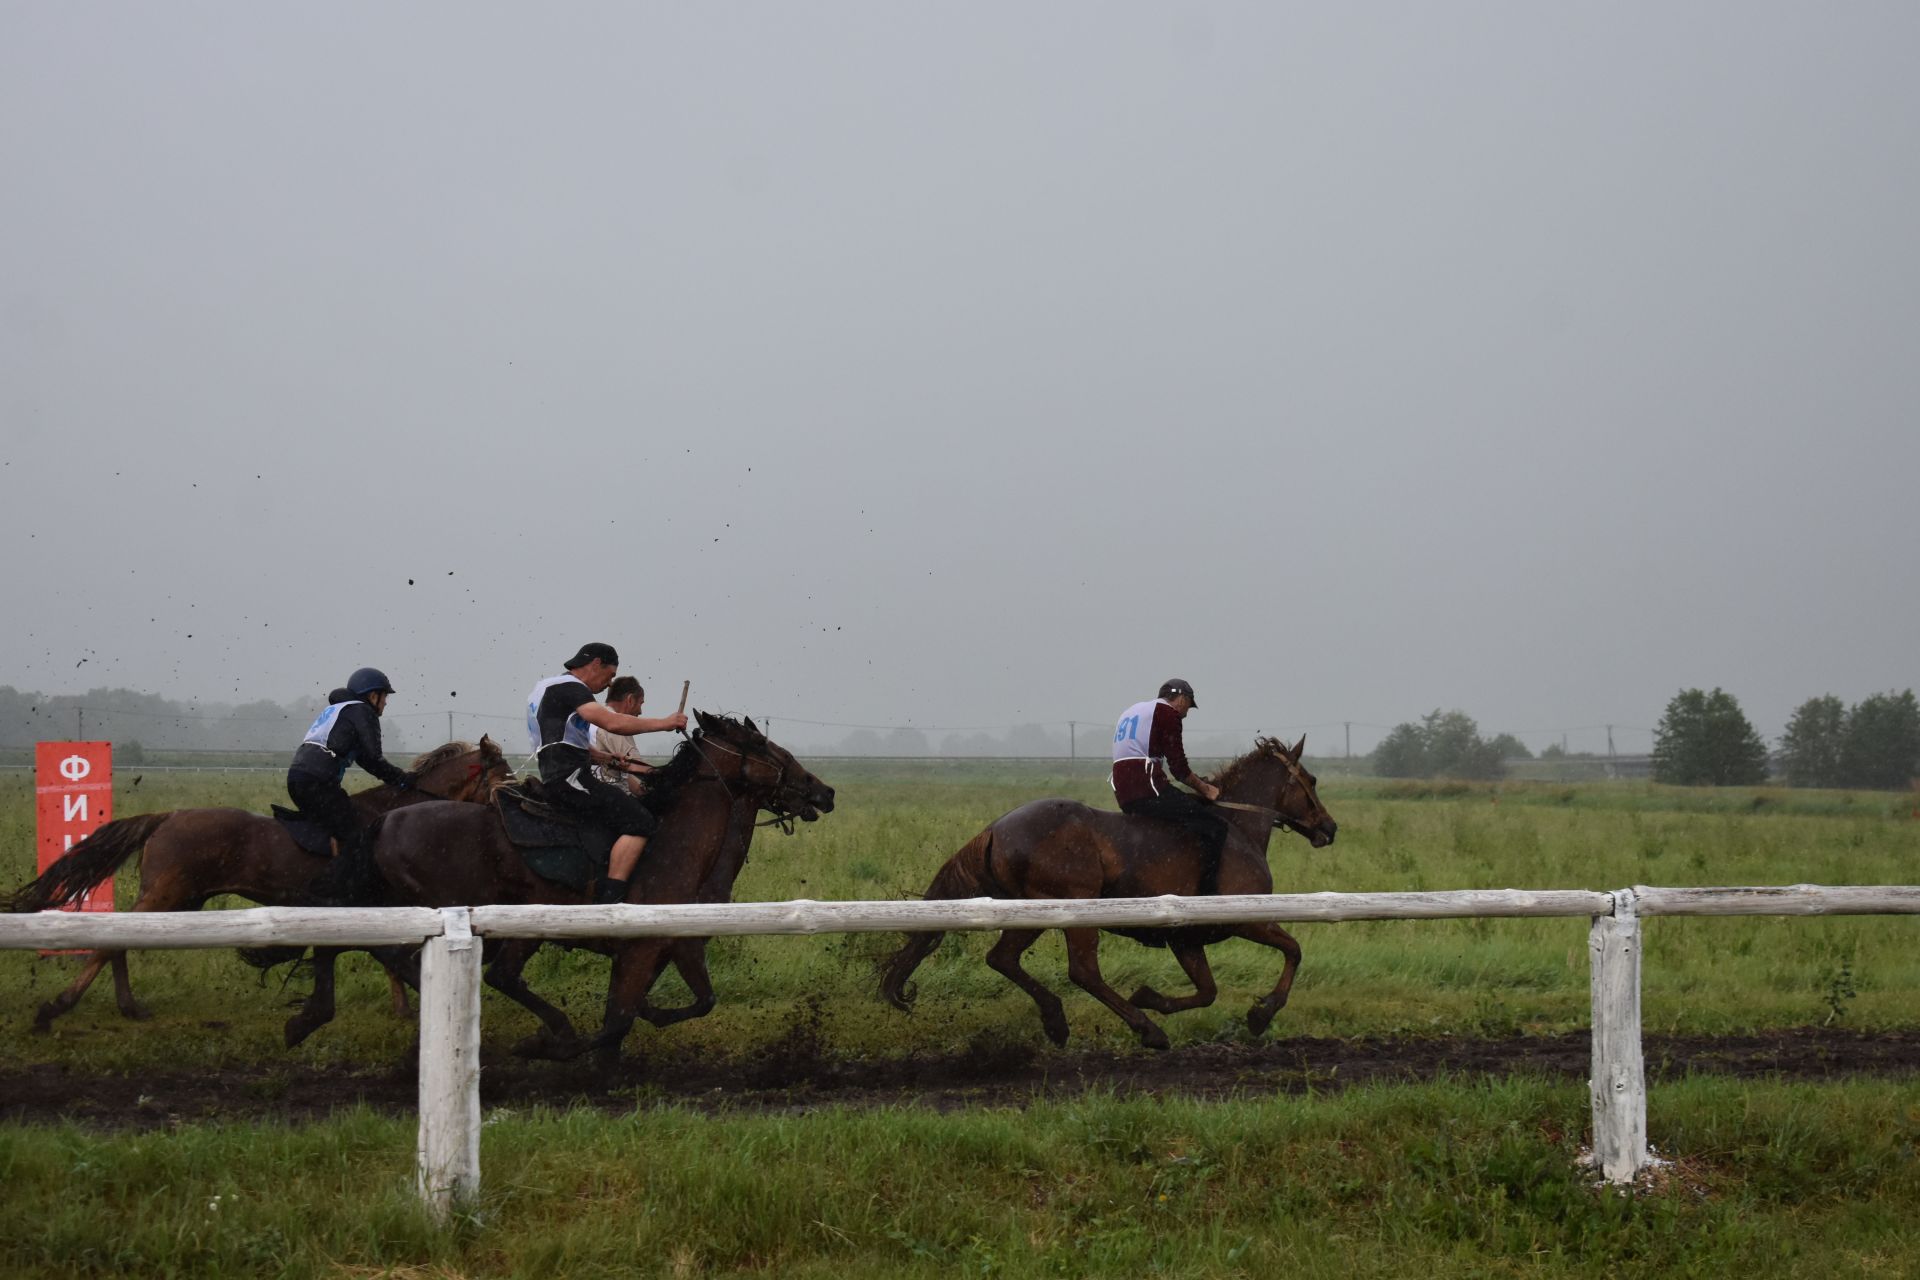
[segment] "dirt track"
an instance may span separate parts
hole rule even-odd
[[[1194,1097],[1336,1089],[1364,1082],[1411,1082],[1450,1077],[1529,1075],[1572,1080],[1586,1077],[1590,1047],[1587,1034],[1493,1039],[1293,1039],[1258,1045],[1195,1045],[1168,1052],[1043,1053],[1032,1043],[1009,1044],[944,1058],[855,1061],[825,1059],[803,1027],[775,1051],[745,1060],[628,1058],[606,1079],[584,1063],[556,1064],[489,1058],[481,1080],[486,1108],[586,1105],[617,1113],[633,1110],[638,1098],[703,1109],[798,1110],[821,1106],[915,1105],[946,1109],[1065,1098],[1087,1091]],[[383,1112],[412,1114],[418,1101],[412,1069],[319,1069],[289,1064],[222,1072],[145,1073],[137,1077],[87,1076],[52,1067],[0,1072],[0,1122],[46,1123],[69,1119],[108,1128],[157,1128],[208,1119],[305,1120],[361,1103]],[[1750,1037],[1647,1036],[1644,1053],[1654,1083],[1692,1073],[1810,1080],[1920,1074],[1920,1032],[1867,1033],[1807,1027]]]

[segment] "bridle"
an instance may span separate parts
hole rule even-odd
[[[1273,807],[1238,801],[1214,800],[1212,804],[1217,807],[1266,815],[1271,821],[1272,827],[1292,830],[1303,837],[1309,835],[1299,820]],[[1306,794],[1314,794],[1302,775],[1297,762],[1284,754],[1279,753],[1278,757],[1286,767],[1290,780]]]
[[[710,745],[738,757],[742,766],[742,781],[753,782],[747,775],[747,767],[754,762],[776,769],[775,777],[765,788],[770,791],[769,799],[758,806],[768,810],[772,816],[756,825],[762,827],[777,826],[786,834],[793,835],[797,817],[781,800],[790,769],[787,763],[749,752],[722,741],[710,740],[703,734],[694,734],[688,740],[696,752],[713,772],[712,776],[720,784],[730,800],[738,799],[733,789],[706,751],[705,746]]]

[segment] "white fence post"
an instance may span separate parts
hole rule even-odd
[[[1591,1100],[1594,1160],[1608,1182],[1629,1183],[1646,1162],[1646,1088],[1641,1033],[1641,943],[1635,893],[1630,888],[1615,891],[1613,914],[1593,917],[1590,933],[1592,1026]]]
[[[427,939],[422,956],[421,982],[417,1164],[419,1192],[437,1218],[446,1219],[456,1202],[476,1196],[480,1185],[479,1144],[481,1123],[479,1093],[481,945],[471,931],[468,908],[443,908],[444,934]]]

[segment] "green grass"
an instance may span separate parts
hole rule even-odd
[[[664,1108],[611,1119],[590,1111],[490,1117],[483,1137],[484,1194],[451,1226],[432,1226],[411,1196],[411,1126],[360,1112],[302,1128],[207,1127],[127,1137],[69,1129],[0,1131],[0,1264],[16,1275],[733,1276],[1061,1275],[1360,1276],[1539,1274],[1548,1276],[1909,1275],[1920,1269],[1920,1098],[1912,1087],[1874,1081],[1815,1087],[1690,1081],[1655,1090],[1656,1143],[1686,1156],[1664,1185],[1638,1198],[1600,1190],[1575,1163],[1586,1107],[1583,1089],[1523,1080],[1354,1090],[1331,1097],[1204,1103],[1103,1098],[965,1113],[830,1110],[795,1116],[705,1115]]]

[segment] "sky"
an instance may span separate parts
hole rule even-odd
[[[516,737],[526,691],[588,639],[612,642],[662,712],[690,679],[694,706],[767,716],[786,742],[828,741],[852,725],[1103,724],[1177,674],[1199,693],[1189,732],[1306,732],[1310,748],[1367,750],[1388,726],[1445,706],[1533,744],[1638,751],[1678,689],[1724,686],[1770,738],[1804,699],[1920,685],[1916,477],[1920,472],[1920,6],[1691,3],[728,5],[4,5],[0,25],[0,537],[6,545],[0,683],[56,694],[123,685],[185,700],[317,699],[364,663],[391,676],[390,718],[447,713]]]

